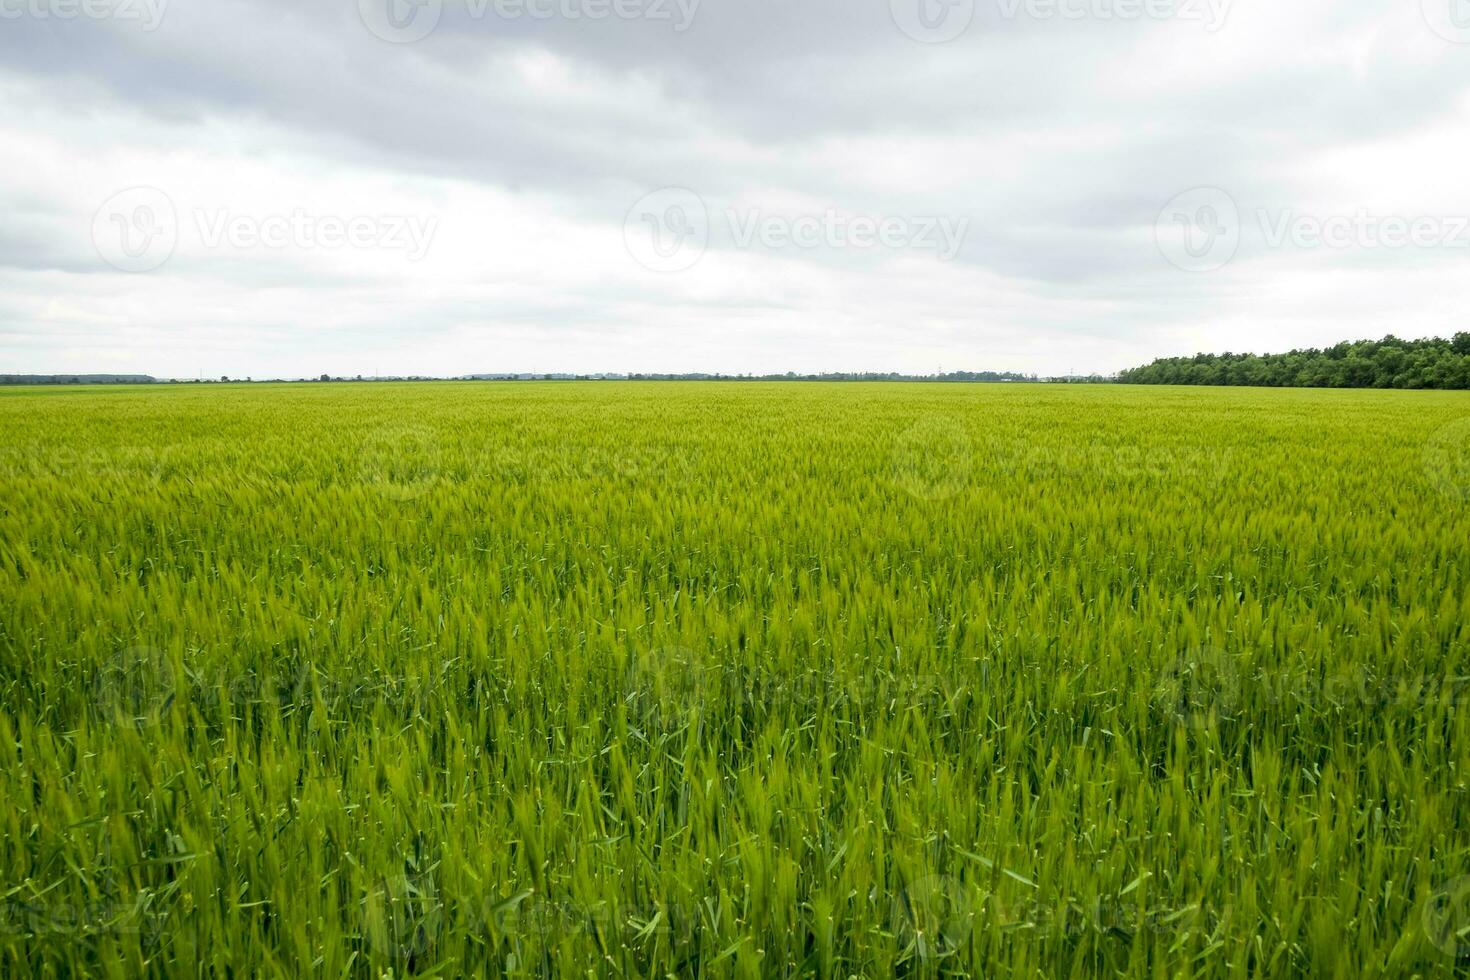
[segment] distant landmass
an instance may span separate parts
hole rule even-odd
[[[609,373],[509,372],[470,374],[450,378],[422,376],[334,376],[325,373],[311,378],[261,379],[261,383],[488,381],[579,381],[868,382],[1134,384],[1165,385],[1430,389],[1470,389],[1470,333],[1459,332],[1449,339],[1404,340],[1390,335],[1380,340],[1345,341],[1331,347],[1298,349],[1282,354],[1201,353],[1186,357],[1163,358],[1116,375],[1053,376],[991,371],[958,371],[921,375],[892,372],[854,372],[746,374],[704,373]],[[0,374],[0,385],[94,385],[251,383],[253,378],[164,379],[135,374]]]
[[[630,380],[635,381],[895,381],[918,382],[1024,382],[1041,380],[1035,376],[1006,372],[958,372],[930,375],[907,375],[896,373],[834,373],[800,374],[793,372],[774,374],[730,374],[694,372],[690,373],[639,373],[629,374],[509,373],[477,374],[465,376],[465,380],[514,381]]]
[[[261,383],[384,382],[459,380],[464,381],[762,381],[999,383],[1044,382],[1097,383],[1113,380],[1099,376],[1045,378],[1013,372],[959,371],[929,375],[910,375],[893,372],[833,373],[801,374],[790,372],[779,374],[666,373],[630,374],[608,373],[579,374],[567,373],[485,373],[446,378],[419,376],[388,376],[378,377],[322,375],[310,378],[288,379],[262,379]],[[0,375],[0,384],[9,385],[171,384],[252,383],[254,378],[161,379],[144,375],[92,374],[54,374],[50,375]]]
[[[158,383],[154,377],[142,375],[100,374],[56,374],[52,375],[0,375],[0,385],[55,385],[98,384],[151,384]]]
[[[971,372],[961,371],[931,375],[907,375],[893,372],[883,373],[828,373],[800,374],[792,372],[781,374],[750,374],[732,375],[699,373],[677,374],[633,374],[626,376],[630,381],[700,381],[709,380],[732,381],[811,381],[832,382],[855,381],[873,382],[890,381],[917,382],[959,382],[992,383],[1038,381],[1038,377],[1008,372]]]

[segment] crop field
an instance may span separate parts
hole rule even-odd
[[[1462,393],[1144,388],[1066,385],[471,383],[19,389],[0,394],[0,976],[116,976],[1245,977],[1450,975],[1470,964],[1470,398]]]

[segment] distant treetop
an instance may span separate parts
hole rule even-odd
[[[1282,354],[1197,354],[1192,357],[1167,358],[1120,373],[1119,382],[1135,384],[1428,389],[1470,389],[1470,333],[1458,332],[1450,339],[1403,340],[1390,335],[1378,341],[1343,342],[1326,349],[1306,348]]]

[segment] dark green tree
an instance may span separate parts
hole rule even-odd
[[[1297,349],[1284,354],[1198,354],[1188,357],[1158,359],[1151,364],[1121,372],[1120,383],[1184,385],[1230,385],[1284,387],[1352,387],[1470,389],[1470,333],[1458,332],[1450,339],[1405,340],[1389,335],[1378,341],[1342,342],[1326,349]]]

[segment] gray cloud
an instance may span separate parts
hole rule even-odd
[[[227,330],[257,374],[297,374],[295,353],[413,348],[425,358],[442,356],[416,338],[483,339],[482,351],[574,369],[838,369],[878,361],[921,370],[940,352],[948,365],[1062,371],[1077,354],[1099,371],[1200,346],[1240,349],[1455,328],[1422,291],[1465,258],[1456,248],[1338,249],[1264,245],[1257,211],[1322,218],[1366,208],[1409,219],[1470,213],[1470,199],[1448,177],[1465,152],[1470,58],[1432,30],[1415,3],[1337,5],[1311,0],[1281,11],[1232,3],[1218,28],[1190,17],[1065,19],[1038,0],[977,0],[970,27],[949,43],[927,44],[903,33],[887,2],[684,0],[693,20],[679,31],[680,5],[667,0],[671,19],[474,16],[466,0],[449,0],[432,33],[416,43],[391,44],[370,32],[356,2],[171,2],[153,32],[130,20],[19,16],[0,22],[0,134],[18,157],[0,202],[0,281],[14,289],[0,313],[0,356],[19,370],[102,369],[140,328],[171,340],[158,360],[228,360],[199,311]],[[207,247],[190,226],[201,208],[259,218],[295,210],[348,217],[376,211],[434,216],[440,227],[431,253],[414,265],[353,249]],[[877,220],[943,216],[968,225],[951,263],[902,248],[740,246],[725,212],[795,224],[830,211]],[[91,239],[95,211],[116,192],[138,184],[159,187],[181,213],[179,249],[158,269],[130,276],[109,265]],[[626,254],[623,223],[635,201],[661,186],[696,190],[712,222],[707,253],[683,272],[649,273]],[[1161,208],[1194,187],[1223,187],[1239,207],[1239,244],[1225,267],[1200,274],[1175,267],[1155,240]],[[756,353],[718,338],[738,322],[772,339]],[[1357,294],[1398,298],[1394,322],[1381,320],[1386,304],[1349,301]],[[1069,10],[1119,10],[1116,0],[1067,0]],[[448,356],[417,369],[449,374],[470,367]],[[569,350],[560,337],[601,330],[601,341]],[[584,12],[598,0],[555,0]],[[598,355],[619,363],[565,363]]]

